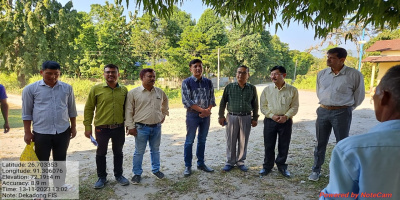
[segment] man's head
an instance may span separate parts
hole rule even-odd
[[[286,69],[282,66],[274,66],[274,67],[270,69],[270,75],[271,81],[275,83],[275,84],[282,85],[284,82],[284,78],[285,78],[287,74],[286,73]]]
[[[400,119],[400,64],[389,69],[386,73],[382,78],[379,84],[376,88],[375,93],[373,97],[375,110],[375,114],[378,121],[382,122],[395,119]]]
[[[117,66],[113,64],[108,64],[104,66],[104,73],[103,75],[107,83],[112,84],[116,83],[117,82],[120,75],[118,70],[118,66]]]
[[[347,52],[344,48],[338,47],[334,47],[336,48],[329,49],[327,53],[327,66],[335,68],[339,68],[343,66],[347,56]]]
[[[194,77],[197,77],[195,78],[200,79],[202,75],[203,69],[202,61],[199,59],[193,59],[189,64],[190,70]]]
[[[45,83],[51,87],[53,87],[57,82],[60,75],[60,64],[54,61],[45,61],[42,65],[42,69],[40,70],[40,74],[41,74]]]
[[[144,68],[146,69],[142,69],[140,73],[140,78],[142,81],[142,85],[146,88],[152,88],[154,86],[156,77],[156,74],[154,70],[150,68]]]
[[[249,68],[247,66],[243,65],[242,65],[237,68],[237,70],[236,77],[238,82],[241,83],[246,83],[249,77]]]

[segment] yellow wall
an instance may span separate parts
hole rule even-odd
[[[400,56],[400,51],[383,51],[382,50],[381,55],[389,55]]]
[[[385,62],[383,63],[379,63],[379,69],[377,79],[377,81],[378,85],[381,79],[387,71],[387,70],[396,65],[400,65],[400,62]],[[400,54],[399,52],[397,55]]]

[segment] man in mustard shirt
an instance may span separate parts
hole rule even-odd
[[[161,140],[161,124],[165,121],[165,116],[169,115],[168,99],[165,93],[159,88],[154,86],[156,78],[156,74],[154,70],[149,68],[141,70],[140,77],[142,81],[142,85],[129,91],[127,97],[125,113],[125,124],[128,130],[128,134],[135,136],[135,151],[133,157],[133,167],[132,171],[134,175],[130,181],[134,184],[139,184],[141,180],[141,176],[143,171],[142,166],[143,156],[146,149],[147,143],[149,143],[152,173],[159,179],[164,178],[164,174],[160,171],[160,153],[159,149]]]
[[[127,87],[118,84],[118,77],[120,76],[117,65],[109,64],[104,67],[104,77],[106,81],[105,83],[96,85],[91,88],[84,110],[84,114],[85,136],[89,139],[92,135],[92,122],[94,117],[95,132],[95,136],[98,144],[96,154],[96,161],[98,180],[93,187],[97,189],[103,188],[107,182],[106,161],[107,148],[109,140],[111,139],[114,158],[114,175],[118,183],[124,186],[129,185],[129,181],[123,176],[123,170],[122,166],[123,162],[123,153],[122,151],[125,140],[124,123],[124,106],[127,93]]]
[[[292,122],[292,117],[297,114],[299,105],[298,90],[294,87],[284,82],[284,78],[286,77],[286,69],[282,66],[275,66],[269,71],[271,72],[270,77],[274,84],[269,85],[264,89],[260,98],[260,106],[261,112],[265,115],[264,124],[264,129],[263,133],[264,137],[265,155],[263,168],[259,173],[262,175],[266,175],[271,172],[275,162],[280,173],[286,177],[290,177],[290,172],[288,171],[286,162],[291,138],[293,120]],[[275,160],[275,147],[277,136],[279,136],[278,143],[278,154]]]

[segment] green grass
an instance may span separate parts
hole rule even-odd
[[[108,182],[106,186],[106,187],[103,188],[98,190],[93,189],[94,184],[97,180],[98,179],[96,174],[94,174],[89,176],[86,180],[80,180],[79,189],[79,198],[82,199],[88,200],[109,199],[118,199],[118,197],[115,193],[113,187],[116,183],[117,182],[112,183]]]

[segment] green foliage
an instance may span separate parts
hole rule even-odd
[[[278,15],[283,19],[275,23],[275,27],[282,27],[282,25],[288,25],[292,22],[296,22],[302,24],[306,28],[315,28],[315,37],[323,38],[338,28],[346,21],[348,14],[355,13],[348,22],[358,24],[361,22],[365,22],[364,26],[371,25],[378,28],[383,29],[387,27],[394,29],[398,27],[400,22],[400,1],[396,0],[374,1],[355,0],[351,1],[346,0],[332,1],[317,1],[301,0],[297,1],[279,0],[234,0],[221,2],[220,0],[202,0],[204,4],[213,9],[219,16],[229,16],[235,23],[245,27],[251,27],[259,30],[263,30],[265,24],[271,24],[275,22]],[[185,2],[190,3],[186,0],[154,1],[150,0],[137,0],[136,5],[142,6],[145,12],[154,13],[159,16],[166,18],[173,13],[173,5]],[[117,0],[120,4],[123,0]],[[130,0],[126,0],[127,4]]]
[[[298,75],[297,74],[296,79],[293,85],[294,86],[298,89],[316,90],[316,83],[317,75],[315,74],[313,75]]]
[[[9,93],[18,93],[21,91],[19,82],[18,81],[17,77],[17,73],[13,72],[9,74],[5,73],[1,72],[3,73],[0,73],[0,84],[1,84],[6,88],[6,92]]]

